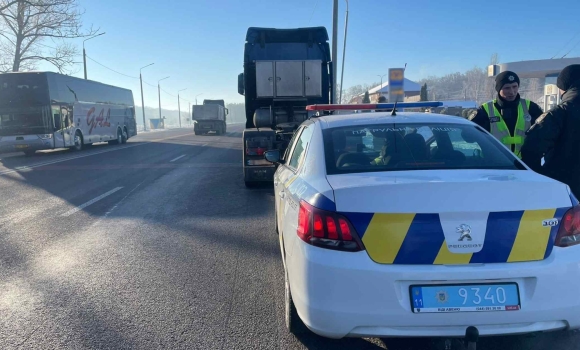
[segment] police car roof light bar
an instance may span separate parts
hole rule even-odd
[[[341,110],[363,110],[386,109],[392,109],[396,106],[398,108],[408,108],[439,107],[443,106],[443,102],[426,101],[424,102],[412,102],[390,103],[364,104],[320,104],[310,105],[306,106],[306,110],[313,111],[318,111],[322,110],[326,111]]]

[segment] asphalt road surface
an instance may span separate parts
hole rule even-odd
[[[28,158],[20,154],[0,155],[0,349],[98,349],[105,348],[158,349],[437,349],[435,339],[426,344],[411,340],[396,342],[379,339],[330,340],[311,334],[297,338],[286,331],[284,324],[283,271],[273,224],[273,192],[270,187],[247,190],[243,184],[241,164],[241,126],[230,126],[226,136],[195,136],[190,128],[141,134],[122,146],[96,145],[80,152],[64,150],[40,153]],[[580,333],[557,332],[531,337],[484,338],[477,349],[580,349]]]

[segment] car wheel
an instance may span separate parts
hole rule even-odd
[[[296,335],[304,333],[305,327],[298,314],[292,299],[287,272],[285,270],[285,323],[287,328],[289,332]]]

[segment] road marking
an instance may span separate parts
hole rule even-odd
[[[193,133],[181,135],[158,139],[133,145],[124,146],[120,147],[116,147],[100,151],[92,152],[93,153],[69,157],[57,160],[34,164],[33,165],[17,167],[13,169],[2,171],[0,171],[0,175],[4,175],[18,172],[23,171],[28,171],[35,168],[67,161],[72,160],[83,158],[91,156],[130,148],[135,147],[141,146],[149,144],[156,142],[180,137],[193,135]]]
[[[118,202],[108,211],[106,212],[104,216],[94,222],[91,226],[95,226],[99,224],[105,219],[123,202],[124,202],[127,197],[128,197],[142,185],[146,180],[145,180],[140,183],[134,188]]]
[[[62,216],[66,217],[71,215],[95,203],[118,191],[124,187],[118,187],[101,195],[77,207],[72,209],[65,213],[60,216]]]
[[[187,155],[182,155],[170,161],[171,162],[177,161],[178,160],[186,156]]]
[[[201,146],[204,147],[208,145],[208,143],[205,143]]]

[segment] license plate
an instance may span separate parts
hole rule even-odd
[[[28,148],[28,145],[15,145],[15,148],[20,149]]]
[[[422,286],[414,285],[410,286],[411,304],[414,313],[439,313],[462,312],[481,312],[504,311],[515,311],[520,310],[520,302],[519,289],[517,283],[501,283],[497,284],[472,284],[450,285],[426,285]]]

